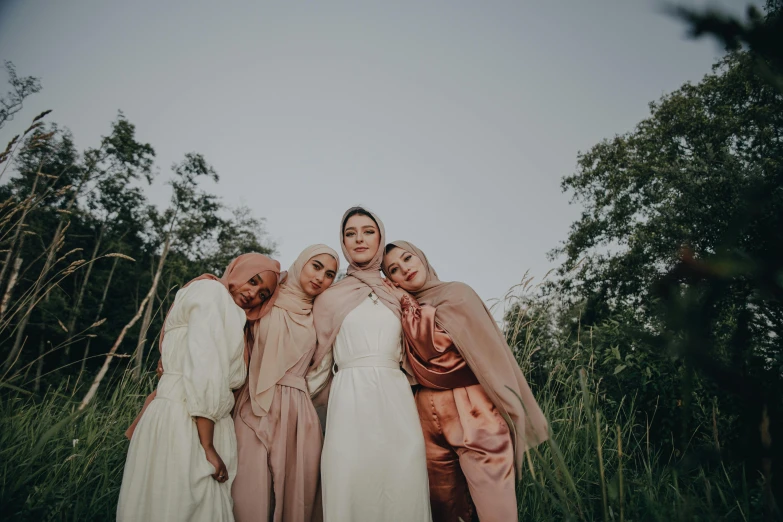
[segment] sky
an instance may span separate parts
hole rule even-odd
[[[48,119],[71,129],[78,147],[96,146],[120,110],[136,125],[137,137],[156,148],[159,175],[147,194],[154,204],[167,204],[170,166],[189,152],[201,152],[221,176],[219,183],[204,185],[230,206],[246,205],[266,221],[267,236],[277,244],[278,260],[286,268],[308,244],[325,243],[339,251],[340,219],[346,208],[363,204],[378,214],[385,224],[388,240],[409,239],[425,252],[443,280],[464,280],[491,304],[529,272],[537,282],[556,265],[546,254],[564,241],[581,208],[560,187],[561,179],[575,172],[578,154],[603,140],[629,131],[649,113],[648,104],[688,81],[698,82],[723,52],[713,40],[690,40],[682,23],[663,12],[663,2],[606,0],[325,2],[84,1],[0,0],[0,59],[13,61],[20,76],[39,76],[44,90],[30,98],[16,120],[0,130],[0,143],[5,143],[41,111],[54,109]],[[749,2],[683,0],[678,4],[694,7],[716,6],[740,14]]]

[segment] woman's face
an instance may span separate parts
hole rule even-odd
[[[427,276],[427,271],[425,266],[419,257],[397,246],[385,255],[383,265],[391,281],[401,288],[409,292],[415,292],[421,289],[426,282]]]
[[[313,257],[307,262],[300,275],[299,282],[304,292],[309,296],[314,298],[319,295],[331,285],[336,275],[337,267],[337,260],[330,255],[324,253]]]
[[[235,303],[246,311],[251,310],[259,306],[267,300],[275,290],[277,282],[277,277],[275,273],[267,271],[256,275],[245,283],[234,290],[232,296]]]
[[[343,234],[343,243],[351,259],[358,265],[364,265],[370,262],[376,254],[380,244],[380,234],[377,226],[374,221],[370,217],[362,215],[353,215],[346,222]]]

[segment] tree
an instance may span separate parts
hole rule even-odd
[[[19,78],[13,63],[9,61],[5,61],[4,65],[8,76],[8,81],[10,88],[6,96],[0,99],[0,129],[2,129],[6,122],[13,120],[14,115],[20,111],[23,107],[23,102],[25,98],[40,91],[41,89],[40,81],[36,78],[31,76]]]
[[[618,351],[604,358],[624,380],[627,369],[653,368],[659,370],[658,384],[667,386],[639,406],[653,411],[649,400],[675,390],[680,414],[676,446],[685,453],[691,436],[716,420],[698,417],[694,402],[714,400],[731,424],[721,449],[730,453],[734,461],[756,466],[764,480],[764,508],[769,520],[776,510],[772,492],[772,462],[778,462],[783,454],[770,443],[783,429],[783,331],[783,13],[779,2],[768,2],[766,17],[751,8],[746,23],[713,12],[675,11],[689,22],[693,35],[715,34],[730,51],[699,84],[687,84],[650,106],[651,114],[631,132],[602,142],[579,156],[577,173],[564,179],[562,185],[585,209],[563,245],[552,253],[565,258],[558,285],[550,287],[583,309],[581,327],[595,326],[604,335],[597,340],[599,352]],[[632,372],[632,379],[612,392],[618,399],[644,381]]]
[[[2,368],[6,372],[19,354],[25,340],[26,328],[38,303],[50,290],[47,285],[55,265],[64,259],[58,260],[56,256],[65,243],[65,232],[71,225],[71,220],[83,212],[79,205],[80,198],[93,190],[92,184],[107,183],[107,178],[119,178],[129,180],[139,176],[140,172],[149,176],[154,152],[148,144],[139,143],[135,139],[132,126],[120,115],[109,136],[103,137],[99,148],[86,150],[80,159],[76,156],[70,136],[64,134],[61,142],[64,154],[52,155],[48,147],[38,147],[28,143],[18,160],[20,176],[16,180],[18,191],[23,194],[27,185],[32,177],[32,187],[36,186],[39,175],[44,174],[51,180],[51,188],[61,189],[54,192],[49,191],[43,202],[55,207],[56,216],[53,235],[45,250],[44,263],[32,284],[26,304],[15,327],[14,343]],[[77,293],[77,314],[84,294],[84,289]],[[84,282],[88,282],[93,263],[88,262]],[[41,169],[45,164],[47,168],[54,167],[56,174],[47,174]],[[76,320],[74,315],[70,323],[72,328]],[[51,164],[53,157],[57,159],[57,164]],[[53,128],[52,134],[57,135],[57,129]],[[34,140],[38,134],[33,134],[30,140]],[[97,256],[97,245],[93,250]]]
[[[199,180],[206,178],[218,182],[219,176],[201,154],[188,153],[182,161],[172,167],[174,176],[170,183],[172,190],[170,206],[161,214],[151,208],[148,215],[153,229],[152,242],[162,246],[158,264],[154,271],[152,291],[153,296],[157,295],[157,283],[165,278],[167,290],[203,272],[221,274],[231,259],[242,253],[252,251],[271,254],[273,247],[263,245],[263,221],[253,217],[248,208],[235,209],[231,218],[222,217],[227,209],[216,196],[208,193],[199,187]],[[135,351],[135,372],[138,377],[142,368],[148,331],[151,325],[156,301],[154,297],[147,302]],[[160,300],[160,311],[166,312],[168,300],[168,293]]]
[[[77,321],[81,314],[81,309],[92,271],[105,237],[110,239],[143,232],[141,211],[144,207],[145,199],[142,188],[133,184],[141,180],[151,183],[153,179],[152,169],[155,152],[149,144],[136,141],[134,127],[120,111],[117,119],[112,124],[112,133],[103,139],[107,155],[100,167],[102,171],[97,179],[95,188],[87,194],[87,211],[98,220],[96,234],[91,256],[83,277],[79,282],[78,289],[70,310],[70,316],[66,329],[70,339],[74,334]],[[66,344],[66,358],[69,351]]]
[[[747,190],[756,183],[774,178],[783,161],[780,141],[783,134],[783,95],[754,73],[752,56],[736,51],[719,62],[710,75],[697,85],[687,84],[650,106],[651,116],[630,133],[602,142],[578,157],[578,172],[564,179],[562,185],[585,208],[579,220],[573,224],[567,241],[553,254],[566,256],[560,275],[573,271],[583,256],[590,260],[575,271],[575,276],[562,280],[562,290],[573,298],[589,301],[583,320],[590,324],[598,323],[618,307],[635,310],[639,322],[653,322],[655,298],[649,290],[654,282],[676,263],[685,244],[697,258],[714,254],[737,219]],[[783,336],[781,310],[761,310],[750,286],[738,280],[724,308],[730,315],[739,308],[754,308],[753,315],[760,328],[757,339],[760,344],[770,331]],[[740,246],[751,256],[769,249],[783,236],[769,237],[760,233],[783,216],[783,199],[774,200],[744,228]]]

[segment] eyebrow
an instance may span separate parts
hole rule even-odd
[[[398,260],[405,256],[407,254],[409,254],[409,252],[405,250],[400,248],[401,251],[402,249],[402,253],[398,256]],[[391,270],[397,263],[398,262],[394,261],[387,265],[387,270]]]
[[[313,263],[316,263],[319,268],[323,268],[324,265],[318,260],[316,259],[312,259]]]
[[[362,230],[370,228],[372,229],[376,229],[378,228],[374,225],[364,225],[360,227]],[[350,230],[356,231],[356,227],[353,226],[345,228],[344,233]]]

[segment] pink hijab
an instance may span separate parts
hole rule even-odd
[[[228,265],[222,277],[219,278],[213,274],[205,273],[193,279],[183,286],[184,288],[196,281],[208,279],[219,282],[233,295],[237,288],[247,282],[256,275],[266,272],[274,273],[279,283],[280,275],[280,266],[279,262],[259,253],[247,253],[237,257]],[[248,321],[257,321],[271,310],[278,295],[279,287],[277,283],[272,295],[260,305],[250,310],[245,310]]]
[[[247,360],[248,343],[252,341],[252,336],[247,336],[248,328],[270,311],[279,293],[280,266],[279,262],[259,253],[243,254],[232,260],[220,278],[210,273],[205,273],[189,281],[182,288],[189,286],[193,282],[201,280],[213,280],[220,283],[233,295],[237,288],[247,282],[256,275],[266,272],[274,272],[277,281],[272,295],[260,305],[249,310],[245,310],[247,319],[245,340],[246,340],[245,354]],[[125,434],[128,439],[132,438],[133,433],[145,410],[156,396],[157,389],[147,397],[140,412],[126,431]],[[165,333],[165,323],[173,304],[167,312],[159,339],[159,350],[162,351],[162,344]]]
[[[312,351],[316,344],[316,335],[312,312],[314,298],[305,293],[300,284],[301,272],[313,257],[323,254],[327,254],[336,260],[339,268],[339,255],[331,248],[322,244],[316,244],[305,249],[290,267],[286,277],[279,286],[279,295],[270,312],[260,320],[256,329],[256,339],[250,356],[248,381],[252,411],[255,416],[262,417],[268,413],[273,401],[277,382],[307,353]]]
[[[315,302],[313,312],[318,344],[311,366],[316,367],[332,348],[335,339],[346,316],[369,296],[371,292],[375,293],[383,304],[399,318],[401,317],[401,307],[399,302],[384,286],[380,271],[384,253],[385,235],[384,225],[375,214],[361,207],[352,207],[345,212],[341,221],[340,240],[343,254],[349,262],[346,277],[323,292]],[[379,236],[378,250],[372,260],[362,266],[355,263],[351,258],[343,242],[344,225],[347,216],[356,210],[360,210],[369,214],[378,226]],[[407,363],[407,359],[403,357],[406,370],[412,375]]]

